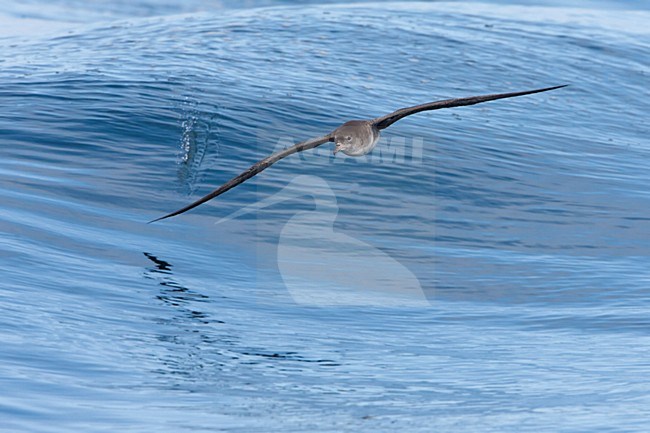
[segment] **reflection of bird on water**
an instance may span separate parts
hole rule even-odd
[[[392,257],[374,246],[352,236],[333,230],[338,211],[336,197],[327,183],[317,176],[302,175],[295,178],[281,191],[263,200],[248,206],[219,221],[221,223],[251,212],[303,195],[312,195],[316,205],[314,210],[297,212],[281,230],[277,253],[278,267],[283,280],[293,299],[300,304],[315,305],[429,306],[416,275]]]
[[[256,175],[278,161],[292,154],[315,148],[327,142],[335,142],[334,154],[340,151],[350,156],[362,156],[373,150],[379,139],[381,131],[401,119],[410,115],[425,111],[462,106],[466,106],[499,99],[509,98],[543,92],[560,88],[567,85],[558,86],[526,91],[476,96],[438,101],[400,109],[387,115],[369,120],[352,120],[343,124],[330,133],[320,137],[307,140],[271,155],[258,162],[242,173],[207,195],[183,208],[152,221],[157,221],[183,213],[216,197]]]

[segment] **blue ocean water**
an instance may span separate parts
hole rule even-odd
[[[533,6],[504,2],[318,2],[135,0],[124,2],[10,0],[0,6],[0,368],[0,430],[4,432],[277,431],[537,432],[542,431],[645,431],[650,420],[650,271],[650,196],[649,95],[650,12],[643,2],[547,2]],[[290,157],[250,181],[190,213],[154,224],[146,223],[203,195],[271,152],[296,141],[326,133],[350,118],[373,118],[403,106],[452,97],[527,89],[569,83],[555,92],[412,116],[388,128],[373,155],[358,159],[332,156],[330,146]]]

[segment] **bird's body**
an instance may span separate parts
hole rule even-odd
[[[353,120],[346,122],[328,134],[301,142],[267,157],[248,168],[248,169],[202,198],[176,211],[151,221],[153,222],[181,214],[222,194],[256,175],[278,161],[293,154],[317,147],[328,142],[335,142],[334,154],[340,151],[349,156],[362,156],[372,151],[379,140],[380,132],[399,120],[410,115],[425,111],[429,111],[438,109],[472,105],[489,101],[526,95],[543,92],[565,87],[565,85],[551,87],[526,91],[476,96],[443,100],[400,109],[384,116],[368,120]]]

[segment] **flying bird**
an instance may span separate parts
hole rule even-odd
[[[561,85],[552,87],[516,92],[475,96],[437,101],[399,109],[389,114],[370,120],[350,120],[329,133],[320,137],[309,139],[277,152],[259,161],[240,174],[200,199],[178,210],[153,220],[150,223],[178,215],[194,208],[220,195],[253,177],[278,161],[296,153],[315,148],[325,143],[335,142],[334,153],[342,152],[349,156],[362,156],[372,151],[379,140],[380,132],[400,120],[408,116],[425,111],[472,105],[495,100],[515,97],[549,91],[568,86]]]

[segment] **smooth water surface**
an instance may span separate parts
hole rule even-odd
[[[464,2],[296,3],[167,1],[93,2],[3,2],[0,72],[0,430],[50,432],[306,431],[431,432],[644,431],[650,419],[650,318],[650,194],[649,95],[650,12],[638,1],[623,7],[611,2],[531,6]],[[528,89],[570,83],[554,92],[411,116],[386,130],[378,148],[368,158],[333,157],[330,146],[290,157],[250,181],[188,214],[153,224],[146,223],[203,195],[266,155],[296,141],[324,134],[350,118],[373,118],[403,106],[452,97]]]

